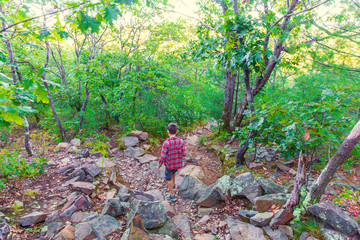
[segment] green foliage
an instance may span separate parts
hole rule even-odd
[[[31,159],[31,162],[27,162],[24,158],[19,158],[17,152],[13,152],[4,149],[0,153],[0,172],[2,187],[4,187],[5,180],[2,180],[7,177],[13,177],[17,176],[21,178],[26,177],[31,177],[35,176],[44,171],[43,167],[49,159],[45,158],[35,158]]]
[[[299,239],[300,235],[304,232],[308,232],[312,234],[310,235],[321,240],[325,239],[321,232],[321,227],[319,223],[313,218],[306,218],[308,219],[304,219],[292,225],[293,231],[294,229],[294,239]]]
[[[284,157],[288,158],[298,156],[299,152],[308,153],[315,159],[319,159],[325,162],[328,158],[329,147],[332,153],[337,149],[333,148],[340,145],[345,133],[349,132],[357,119],[354,113],[358,107],[358,100],[351,97],[354,89],[340,84],[341,81],[346,81],[346,79],[339,76],[336,82],[327,82],[326,79],[331,77],[326,74],[302,76],[295,80],[295,85],[284,90],[268,88],[260,96],[257,103],[259,106],[253,118],[248,110],[247,115],[247,121],[254,120],[243,128],[236,129],[234,136],[244,141],[251,130],[257,130],[258,134],[250,143],[250,147],[253,148],[255,143],[260,143],[266,145],[276,144],[280,149]]]

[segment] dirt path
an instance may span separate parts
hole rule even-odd
[[[60,168],[71,165],[76,167],[88,163],[92,163],[96,160],[89,158],[80,160],[80,159],[71,158],[67,152],[63,150],[49,156],[53,164],[45,167],[44,173],[36,177],[19,180],[9,180],[8,185],[0,195],[0,211],[5,215],[6,219],[11,225],[14,240],[19,239],[39,239],[43,224],[38,224],[26,229],[21,227],[17,223],[18,219],[28,213],[35,211],[42,211],[48,213],[61,211],[66,198],[71,194],[72,190],[66,184],[67,179],[64,175],[57,172]],[[150,168],[149,163],[142,164],[137,160],[126,158],[123,151],[115,150],[111,153],[112,159],[111,163],[116,164],[115,168],[118,170],[117,181],[125,185],[134,190],[141,191],[160,190],[164,196],[168,194],[168,190],[166,181],[155,174]],[[221,175],[221,164],[217,157],[214,153],[203,147],[186,143],[187,159],[191,159],[189,164],[194,164],[200,166],[204,172],[204,177],[203,182],[208,185],[214,183]],[[177,201],[170,203],[173,209],[175,215],[180,214],[186,215],[190,222],[191,229],[194,234],[198,233],[211,232],[216,235],[225,230],[224,226],[218,229],[212,228],[206,225],[203,227],[197,227],[196,223],[202,216],[198,214],[198,207],[193,201],[185,200],[177,195]],[[94,184],[97,186],[95,191],[91,196],[91,208],[86,211],[92,211],[101,212],[108,192],[115,191],[116,187],[108,183],[113,168],[105,168],[100,177],[96,177]],[[224,209],[236,213],[239,208],[244,205],[237,200],[232,203],[228,204],[226,208],[223,206],[215,207],[211,216],[214,223],[219,224],[225,218]],[[198,127],[193,131],[178,136],[184,139],[195,135],[199,137],[211,133],[206,127]],[[156,148],[150,149],[150,153],[157,157],[160,156],[162,142]],[[114,239],[119,239],[125,229],[125,223],[122,230],[109,235]],[[14,205],[15,201],[20,201],[24,206],[14,210]],[[119,221],[126,222],[125,216],[117,218]],[[182,177],[177,177],[177,185],[179,187]]]

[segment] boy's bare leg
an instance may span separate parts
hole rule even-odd
[[[174,187],[175,185],[175,172],[172,176],[172,181]]]
[[[171,194],[171,196],[174,196],[173,185],[173,181],[171,180],[172,181],[168,181],[169,190]]]

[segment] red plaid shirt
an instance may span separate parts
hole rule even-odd
[[[159,163],[160,167],[164,162],[166,164],[165,165],[168,170],[179,169],[183,167],[183,163],[182,159],[186,156],[186,152],[184,142],[183,140],[176,137],[169,137],[163,144],[161,156]]]

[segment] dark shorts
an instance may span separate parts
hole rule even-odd
[[[178,170],[179,169],[168,170],[166,167],[165,172],[165,180],[170,181],[172,180],[173,173],[174,175]]]

